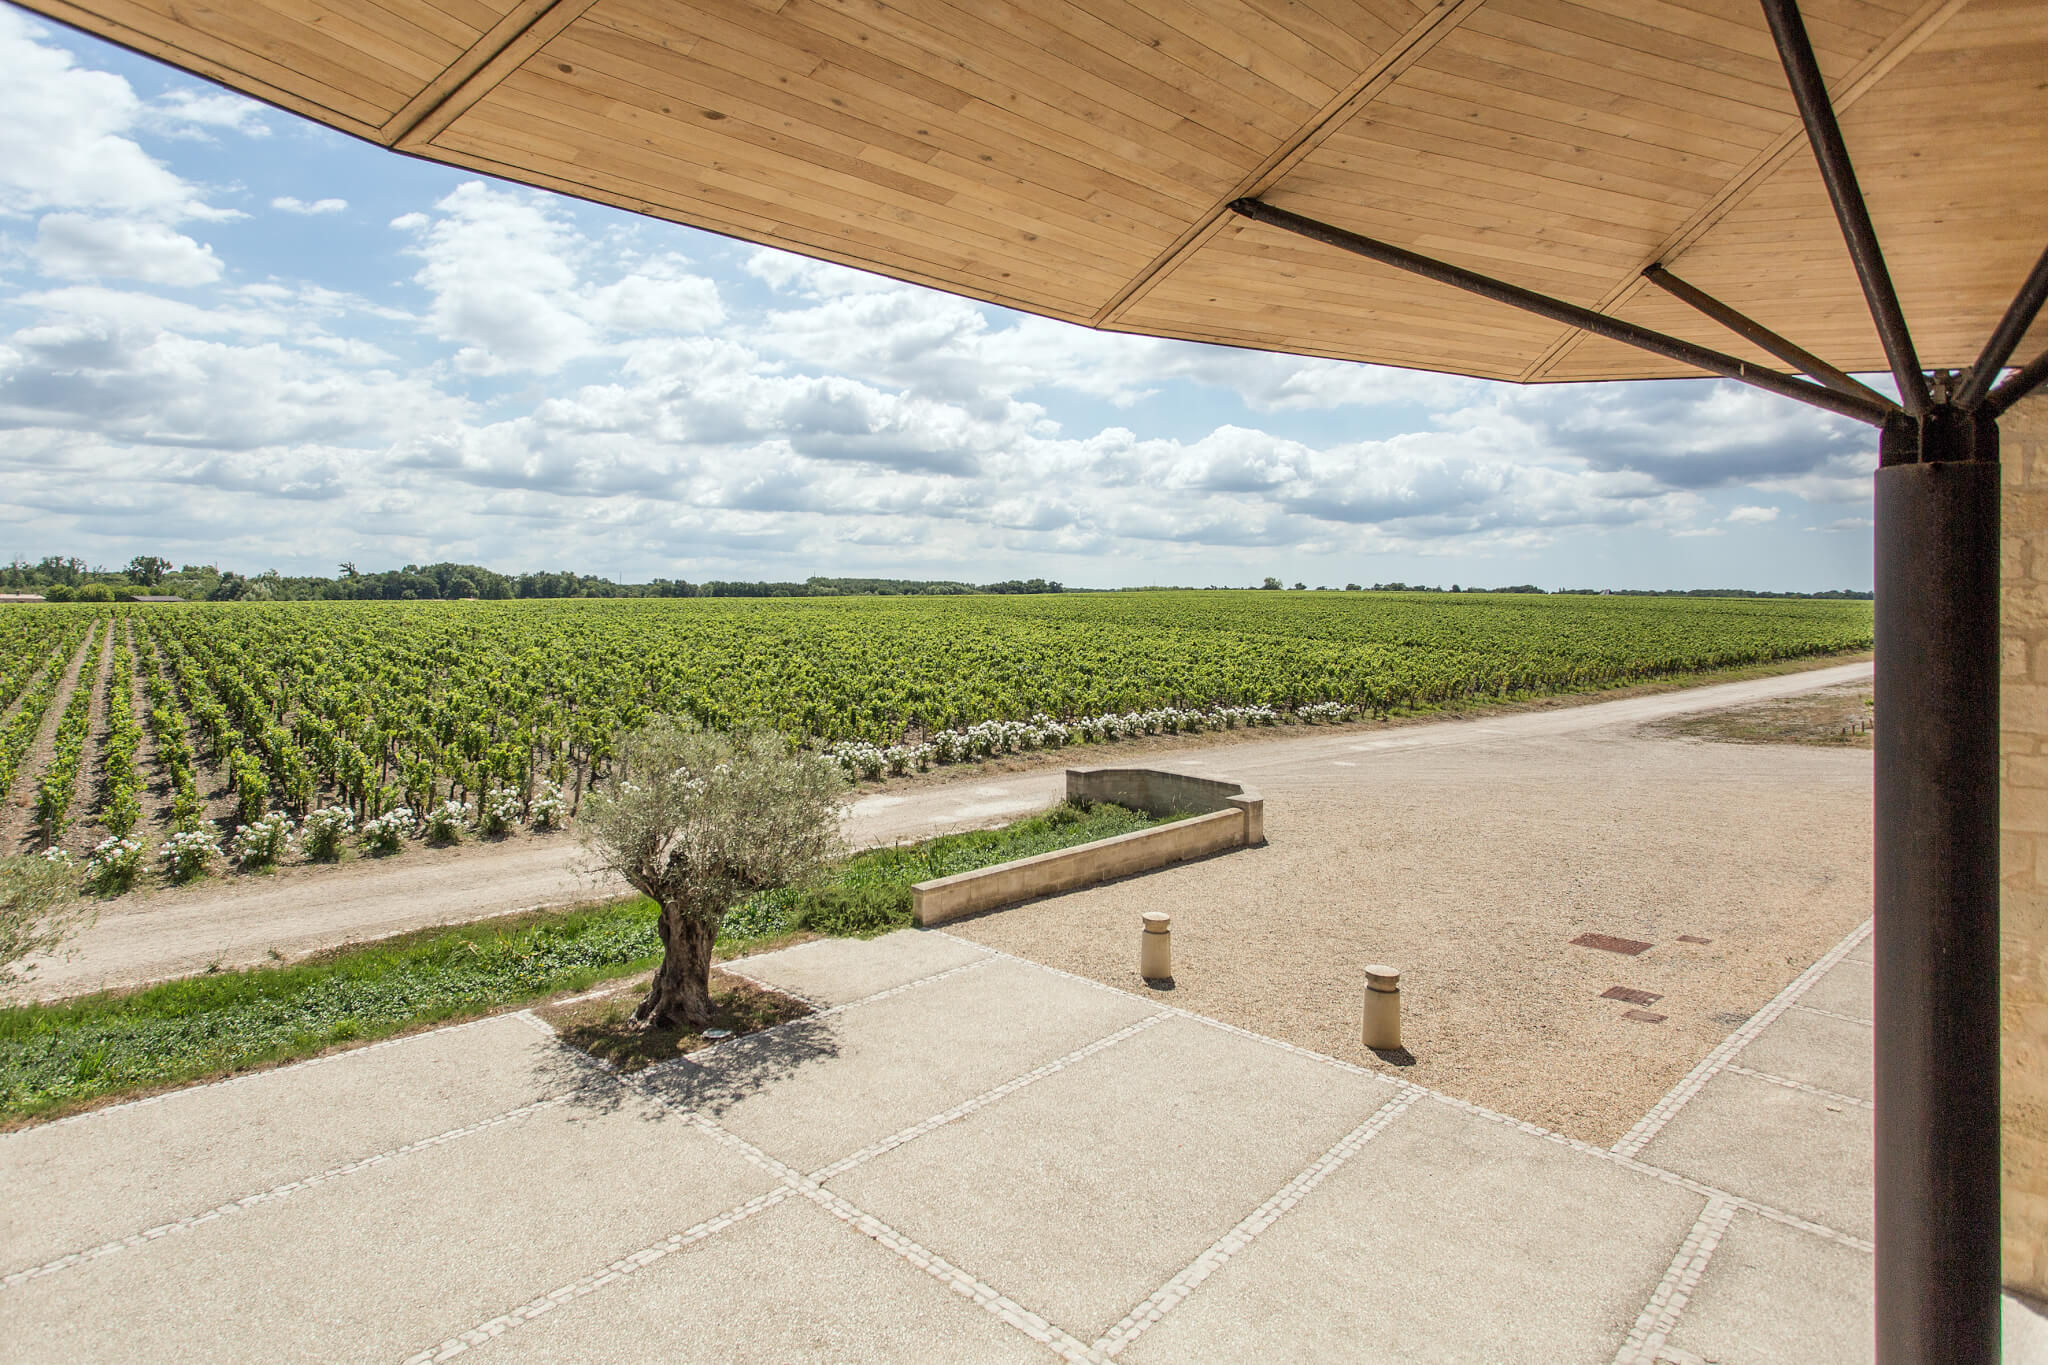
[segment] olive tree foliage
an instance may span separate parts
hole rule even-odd
[[[29,854],[0,858],[0,984],[22,979],[17,965],[30,954],[52,952],[66,936],[92,917],[90,903],[77,899],[76,874],[67,861]]]
[[[576,823],[600,870],[618,875],[661,907],[657,925],[665,957],[634,1017],[647,1028],[700,1027],[710,1021],[709,971],[714,940],[726,912],[756,892],[809,880],[840,848],[838,826],[848,784],[835,763],[819,755],[794,751],[778,732],[756,729],[711,731],[685,718],[658,716],[619,740],[614,772],[587,796]]]

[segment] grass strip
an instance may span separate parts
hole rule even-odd
[[[200,1081],[571,993],[653,968],[660,958],[653,902],[637,898],[610,905],[428,930],[332,952],[295,965],[217,972],[133,991],[0,1010],[0,1126],[53,1115],[114,1097]],[[802,932],[870,934],[907,923],[911,883],[1063,848],[1160,823],[1156,818],[1107,804],[1084,810],[1065,806],[999,830],[956,835],[853,855],[819,889],[767,893],[734,910],[718,943],[722,957],[757,950]]]

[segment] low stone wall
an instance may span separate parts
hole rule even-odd
[[[1203,813],[1234,809],[1245,812],[1247,823],[1246,844],[1263,844],[1263,801],[1258,793],[1237,783],[1148,769],[1104,768],[1069,768],[1066,773],[1067,800],[1080,804],[1109,802],[1161,816],[1188,811]]]
[[[1193,810],[1206,812],[1190,818],[1049,853],[913,885],[913,912],[919,926],[931,925],[1263,842],[1263,805],[1259,795],[1235,784],[1139,769],[1069,769],[1068,800],[1092,803],[1106,800],[1161,816]]]

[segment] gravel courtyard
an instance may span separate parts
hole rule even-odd
[[[1162,1000],[1470,1100],[1597,1144],[1612,1143],[1692,1065],[1869,914],[1871,762],[1868,750],[1705,742],[1648,731],[1649,698],[1539,717],[1486,720],[1202,755],[1156,755],[1149,765],[1247,782],[1265,795],[1268,845],[949,925],[959,935],[1115,986],[1144,991],[1136,970],[1139,915],[1156,909],[1172,913],[1175,984]],[[1384,1060],[1359,1042],[1365,963],[1401,969],[1406,1057]],[[1584,933],[1650,945],[1634,956],[1572,943]],[[1607,998],[1616,986],[1655,1000]]]

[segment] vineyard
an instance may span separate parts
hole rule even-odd
[[[174,607],[39,606],[0,613],[0,852],[55,846],[85,859],[102,890],[125,888],[150,864],[175,880],[227,858],[252,867],[278,861],[302,838],[308,857],[337,857],[349,843],[390,852],[423,833],[443,839],[561,822],[610,763],[614,735],[658,712],[686,713],[713,727],[758,721],[832,754],[857,778],[1019,749],[1108,742],[1129,734],[1337,720],[1484,699],[1606,687],[1730,666],[1869,648],[1873,619],[1869,603],[1716,599],[1230,592],[1147,592],[1000,597],[178,605]]]

